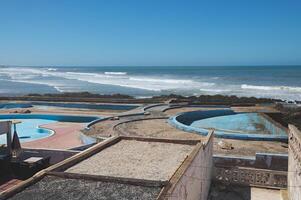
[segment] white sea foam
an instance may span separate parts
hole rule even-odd
[[[57,71],[57,69],[55,68],[49,68],[46,70],[51,71]]]
[[[200,89],[200,91],[210,92],[215,93],[224,93],[231,92],[231,90],[229,89],[224,89],[210,88],[207,89],[203,88],[204,89]]]
[[[131,75],[121,72],[108,73],[102,72],[97,73],[75,72],[64,72],[57,70],[49,70],[46,68],[34,68],[9,67],[5,68],[0,68],[0,73],[1,79],[17,82],[36,84],[41,84],[50,86],[61,92],[78,91],[89,90],[89,84],[82,83],[80,82],[118,86],[134,89],[141,89],[156,92],[166,91],[189,95],[194,93],[197,94],[222,94],[244,96],[249,96],[264,97],[277,98],[289,100],[301,100],[301,87],[283,86],[273,86],[241,84],[224,84],[218,80],[215,82],[213,78],[209,77],[206,79],[197,77],[192,79],[184,78],[181,76],[167,76],[153,75],[151,76],[147,74],[143,75]]]
[[[39,80],[38,78],[39,76],[48,78],[49,77],[54,77],[87,82],[97,84],[102,84],[119,86],[140,89],[148,90],[153,91],[158,91],[175,89],[182,88],[182,89],[189,88],[191,89],[194,88],[210,86],[214,85],[214,83],[200,82],[190,80],[171,78],[152,77],[144,76],[129,76],[125,74],[121,76],[115,76],[114,74],[102,73],[96,73],[74,72],[67,72],[51,71],[43,69],[23,68],[8,68],[0,70],[0,74],[4,74],[10,77],[14,81],[31,83],[42,84],[48,85],[54,87],[59,91],[65,91],[64,86],[59,80],[59,84],[56,80],[51,81]]]
[[[127,75],[127,72],[106,72],[103,74],[112,75]]]
[[[65,73],[55,73],[55,76],[82,81],[98,84],[103,84],[119,86],[133,88],[148,90],[153,91],[159,91],[173,89],[191,87],[189,88],[194,88],[202,86],[214,85],[214,83],[205,83],[207,82],[202,83],[190,80],[175,79],[165,78],[165,79],[158,77],[136,76],[112,76],[107,74],[97,73],[70,72]]]
[[[261,90],[270,91],[278,90],[283,91],[290,91],[301,92],[301,87],[297,87],[281,86],[264,86],[252,85],[242,84],[241,87],[243,89]]]

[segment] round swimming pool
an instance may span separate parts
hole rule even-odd
[[[0,115],[0,120],[3,121],[16,120],[20,120],[21,122],[22,123],[16,125],[17,127],[18,136],[19,136],[21,142],[26,142],[35,140],[51,136],[54,132],[51,130],[45,128],[41,128],[40,126],[52,123],[61,122],[87,123],[91,122],[95,120],[99,119],[99,117],[83,116],[79,116],[57,115],[53,115],[31,114],[10,114],[8,115]],[[2,144],[6,143],[6,135],[0,135],[0,144]]]
[[[257,113],[239,113],[241,114],[228,115],[208,118],[194,121],[191,125],[192,127],[208,129],[213,129],[230,133],[238,133],[247,134],[245,133],[254,134],[279,134],[272,131],[267,124],[266,120],[262,116]]]
[[[210,129],[214,129],[215,136],[223,138],[237,139],[256,140],[270,140],[287,141],[287,134],[285,129],[277,125],[272,121],[263,115],[259,113],[236,113],[230,109],[227,110],[196,111],[190,112],[180,114],[169,119],[169,123],[178,128],[188,132],[192,132],[197,133],[203,135],[207,135]]]

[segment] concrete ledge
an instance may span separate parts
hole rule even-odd
[[[288,155],[286,154],[261,153],[256,153],[256,155],[255,156],[247,157],[225,156],[221,155],[213,155],[215,167],[216,166],[230,166],[235,167],[233,166],[248,167],[264,169],[273,170],[283,171],[287,171],[288,169]]]

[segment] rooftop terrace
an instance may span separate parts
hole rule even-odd
[[[178,199],[182,199],[182,195],[187,195],[182,190],[182,185],[187,185],[187,190],[191,190],[189,195],[200,197],[201,195],[206,196],[209,190],[210,179],[209,179],[212,161],[212,146],[213,134],[211,133],[206,140],[202,141],[198,140],[183,140],[119,136],[111,138],[79,153],[38,173],[15,187],[8,190],[0,194],[0,199],[64,199],[129,199],[168,199],[171,197]],[[202,170],[208,170],[208,173],[202,173]]]
[[[80,163],[66,170],[65,172],[108,176],[129,177],[134,178],[154,180],[167,180],[171,177],[178,167],[191,152],[194,147],[193,145],[156,142],[143,141],[125,140],[121,140],[120,142],[94,155]]]
[[[137,198],[146,200],[153,199],[160,193],[161,187],[152,187],[132,185],[113,182],[109,182],[90,180],[80,179],[64,178],[53,176],[46,176],[40,181],[30,186],[21,192],[9,199],[14,200],[36,200],[40,199],[55,200],[67,200],[74,199],[97,200],[102,200],[117,199],[137,199]]]

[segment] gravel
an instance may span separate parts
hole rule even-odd
[[[177,144],[172,143],[152,142],[129,140],[122,140],[116,144],[107,148],[74,166],[66,170],[67,172],[74,173],[97,175],[132,178],[152,180],[169,180],[180,165],[191,152],[194,147],[193,145]]]
[[[110,182],[106,182],[94,181],[78,179],[66,179],[57,177],[47,176],[40,181],[30,186],[21,192],[10,198],[10,200],[83,200],[81,199],[90,200],[136,200],[140,199],[149,200],[154,199],[158,196],[161,189],[160,187],[156,187],[136,186],[127,184],[123,184]]]

